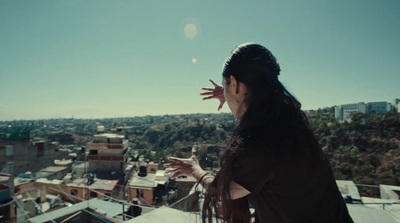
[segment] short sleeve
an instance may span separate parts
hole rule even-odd
[[[273,179],[275,171],[274,166],[274,159],[270,156],[273,154],[267,152],[265,149],[258,149],[248,148],[250,149],[243,150],[237,155],[233,161],[232,165],[233,169],[233,181],[234,181],[252,193],[257,194],[269,181]]]

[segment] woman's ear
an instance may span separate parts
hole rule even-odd
[[[232,75],[230,77],[230,85],[233,89],[233,90],[237,95],[239,92],[239,83],[236,78]]]

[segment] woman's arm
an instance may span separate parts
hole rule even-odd
[[[180,176],[192,176],[206,189],[208,189],[215,177],[208,172],[202,169],[200,166],[196,156],[196,151],[193,147],[191,157],[187,159],[178,158],[174,157],[167,158],[174,163],[164,165],[165,167],[174,168],[167,171],[174,173],[171,177],[173,179]],[[241,198],[251,193],[243,187],[236,183],[237,182],[232,181],[230,186],[231,198],[236,199]]]
[[[250,192],[246,189],[240,185],[233,181],[231,181],[230,187],[230,191],[231,199],[238,199],[246,196],[250,194]],[[202,186],[206,189],[210,186],[213,181],[215,177],[213,176],[208,172],[204,171],[204,172],[199,178],[195,177]]]

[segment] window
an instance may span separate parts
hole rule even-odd
[[[12,156],[13,154],[13,146],[6,146],[6,156]]]
[[[97,197],[97,193],[93,191],[90,191],[90,197],[93,197],[91,198],[96,197]]]
[[[77,195],[78,194],[78,190],[74,189],[71,189],[70,194],[73,195]]]
[[[144,194],[143,193],[143,189],[137,189],[137,198],[143,198]]]

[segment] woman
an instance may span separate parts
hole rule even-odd
[[[241,121],[233,133],[220,161],[221,169],[215,177],[200,168],[194,153],[190,159],[169,158],[173,163],[165,166],[174,168],[169,172],[174,172],[173,178],[183,175],[192,175],[206,188],[205,199],[203,209],[203,222],[211,221],[212,216],[218,216],[226,222],[250,222],[249,204],[255,208],[255,222],[342,222],[353,222],[336,184],[328,161],[323,154],[304,114],[300,109],[301,105],[285,88],[278,79],[280,72],[280,67],[275,58],[268,49],[258,44],[246,43],[236,47],[225,62],[222,73],[223,79],[221,87],[211,81],[215,88],[203,88],[205,100],[215,98],[220,101],[219,110],[226,101],[235,118]]]

